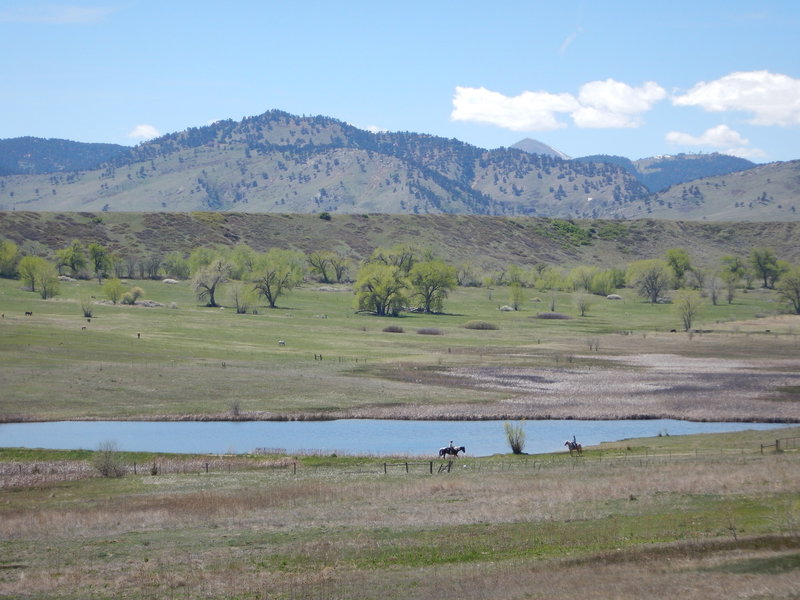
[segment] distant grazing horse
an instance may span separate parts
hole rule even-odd
[[[582,444],[568,440],[564,444],[569,450],[571,456],[575,451],[578,455],[582,455]]]
[[[464,446],[456,447],[451,447],[447,446],[440,449],[438,454],[441,459],[448,455],[451,455],[455,457],[458,457],[459,452],[465,453],[466,451]]]

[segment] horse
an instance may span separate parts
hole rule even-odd
[[[466,451],[464,446],[456,447],[452,447],[448,446],[446,447],[440,448],[438,454],[441,459],[448,455],[451,455],[455,457],[458,457],[459,452],[465,453]]]
[[[573,452],[577,452],[578,455],[582,455],[582,444],[568,440],[563,444],[569,449],[570,455],[573,455]]]

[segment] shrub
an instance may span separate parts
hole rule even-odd
[[[541,319],[562,319],[564,320],[572,318],[565,314],[557,312],[544,312],[536,314],[536,318]]]
[[[122,304],[131,305],[135,304],[135,299],[133,295],[129,292],[125,292],[122,296],[121,301]]]
[[[436,328],[422,328],[418,330],[417,329],[417,333],[423,335],[443,335],[443,333],[440,329]]]
[[[395,325],[391,325],[386,327],[381,331],[388,333],[404,333],[404,329],[402,327]]]
[[[485,321],[477,320],[470,320],[463,326],[468,329],[479,330],[497,330],[500,328],[496,325]]]
[[[525,443],[524,420],[523,418],[517,425],[514,425],[508,421],[504,422],[504,428],[507,440],[511,449],[514,454],[522,454]]]
[[[101,443],[93,458],[93,465],[103,477],[122,477],[124,474],[124,468],[119,458],[117,446],[115,442],[111,441],[106,441]]]

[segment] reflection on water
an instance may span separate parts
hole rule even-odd
[[[245,453],[261,448],[289,453],[308,452],[387,455],[399,454],[433,456],[452,440],[455,445],[466,447],[468,456],[483,456],[509,452],[502,421],[335,420],[331,421],[233,422],[84,422],[78,421],[0,425],[0,447],[75,449],[96,449],[101,442],[113,440],[121,450],[134,451],[188,453]],[[786,426],[779,424],[745,423],[703,423],[665,419],[604,421],[560,420],[525,421],[524,426],[526,437],[525,451],[529,453],[564,451],[564,441],[574,437],[584,445],[640,437],[738,431],[749,429],[769,429]]]

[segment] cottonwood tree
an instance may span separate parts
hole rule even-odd
[[[71,275],[77,277],[87,266],[87,258],[83,247],[79,240],[73,240],[67,248],[60,249],[55,252],[56,264],[57,268],[60,274],[62,267],[66,267],[70,269]]]
[[[692,268],[690,256],[686,250],[682,248],[673,248],[666,251],[665,256],[665,260],[672,271],[674,278],[673,288],[677,289],[683,286],[685,276]]]
[[[794,266],[782,274],[776,285],[776,289],[780,296],[789,303],[796,314],[800,315],[800,266]]]
[[[415,263],[409,274],[409,278],[414,298],[419,301],[422,308],[426,313],[441,312],[443,308],[443,303],[449,293],[457,284],[456,268],[438,260]]]
[[[351,260],[344,252],[335,252],[330,258],[331,267],[333,268],[334,279],[336,283],[341,283],[344,279],[347,272],[351,264]]]
[[[632,286],[637,289],[638,294],[652,303],[656,303],[662,293],[669,285],[672,273],[666,261],[659,259],[649,259],[634,262],[629,265],[627,273],[627,279]]]
[[[270,308],[275,308],[278,298],[300,284],[305,274],[304,270],[305,258],[300,252],[272,248],[257,261],[255,268],[256,277],[253,288],[266,299]]]
[[[109,253],[105,247],[98,243],[90,243],[87,248],[89,255],[90,262],[100,285],[101,283],[109,264]]]
[[[256,292],[246,284],[240,281],[235,281],[229,288],[229,292],[228,292],[231,303],[235,308],[237,314],[246,314],[256,301]]]
[[[188,261],[180,251],[174,251],[166,254],[162,261],[162,267],[164,272],[168,277],[176,279],[187,279],[190,274],[190,267]]]
[[[37,275],[39,271],[47,268],[48,263],[44,258],[36,256],[25,256],[20,260],[17,268],[20,279],[30,291],[37,292]]]
[[[355,285],[356,303],[358,310],[371,312],[379,316],[397,316],[405,305],[407,300],[408,284],[407,279],[399,266],[379,263],[368,263],[360,269]]]
[[[509,302],[514,311],[517,311],[521,309],[524,299],[524,289],[519,282],[513,282],[508,286],[509,290]]]
[[[375,249],[368,262],[379,263],[388,266],[395,266],[399,268],[403,275],[407,275],[417,260],[413,246],[398,244],[389,249],[379,248]]]
[[[699,292],[695,290],[680,290],[675,293],[673,300],[673,310],[681,319],[685,331],[689,331],[703,306],[703,301]]]
[[[331,283],[334,272],[332,260],[335,255],[330,251],[319,251],[310,253],[306,258],[312,274],[317,275],[322,283]]]
[[[231,270],[231,265],[223,259],[217,258],[208,265],[202,268],[197,272],[192,281],[192,287],[199,301],[206,301],[206,306],[213,307],[217,307],[215,296],[218,287],[228,281]]]
[[[7,240],[0,241],[0,276],[5,277],[15,277],[17,274],[17,266],[22,256],[18,247],[13,241]]]
[[[596,267],[580,265],[571,270],[568,276],[568,280],[575,291],[579,290],[588,292],[592,291],[593,282],[599,273],[599,269]]]
[[[767,288],[771,287],[770,282],[775,279],[778,273],[778,259],[772,250],[765,248],[754,248],[750,254],[750,262],[756,276],[763,280],[763,287]]]

